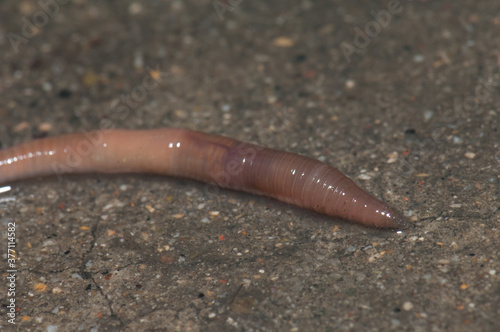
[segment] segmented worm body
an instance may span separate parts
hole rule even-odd
[[[217,185],[221,187],[267,196],[337,218],[370,226],[390,228],[400,228],[405,226],[405,219],[392,208],[364,191],[338,170],[320,161],[296,154],[274,150],[224,137],[182,129],[166,128],[147,130],[99,130],[39,139],[0,151],[0,183],[40,176],[53,175],[60,176],[67,173],[147,173],[183,177]]]

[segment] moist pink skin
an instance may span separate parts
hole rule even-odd
[[[0,151],[0,184],[34,177],[55,175],[91,173],[144,173],[183,177],[217,185],[221,187],[267,196],[337,218],[373,227],[404,229],[408,224],[404,217],[395,210],[363,190],[337,169],[317,160],[287,152],[274,150],[220,136],[176,128],[146,130],[100,130],[39,139]]]

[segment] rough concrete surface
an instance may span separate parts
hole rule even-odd
[[[247,0],[149,1],[0,1],[0,147],[5,148],[35,138],[110,126],[118,128],[180,127],[219,134],[317,158],[339,168],[367,190],[406,214],[412,225],[401,233],[352,225],[269,199],[226,190],[216,192],[195,181],[145,175],[68,175],[18,182],[0,196],[0,219],[2,258],[6,262],[9,223],[15,222],[16,263],[15,296],[8,296],[8,265],[2,265],[1,330],[62,331],[500,331],[500,229],[499,225],[500,153],[500,8],[497,1],[251,1]],[[7,321],[11,298],[15,300],[15,326]]]

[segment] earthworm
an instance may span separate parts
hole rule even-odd
[[[145,130],[97,130],[34,140],[0,151],[0,184],[33,177],[71,173],[148,173],[188,178],[230,189],[266,196],[337,218],[370,226],[389,228],[402,228],[406,226],[405,218],[392,208],[364,191],[338,170],[320,161],[297,154],[266,148],[249,143],[245,143],[226,137],[177,128],[164,128]]]

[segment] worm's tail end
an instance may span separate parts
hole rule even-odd
[[[377,224],[373,225],[377,227],[382,227],[402,230],[409,227],[409,223],[407,219],[401,214],[393,208],[382,202],[381,201],[383,208],[374,212],[378,214],[378,218],[374,218]]]
[[[326,200],[329,204],[323,212],[334,217],[361,224],[366,226],[382,228],[403,229],[408,227],[409,223],[405,217],[393,208],[366,192],[362,189],[350,179],[346,177],[342,177],[337,186],[333,186],[331,193]]]
[[[382,228],[401,229],[405,229],[409,227],[409,222],[404,216],[395,209],[367,193],[363,192],[363,198],[354,200],[352,201],[352,205],[347,219],[369,226]]]

